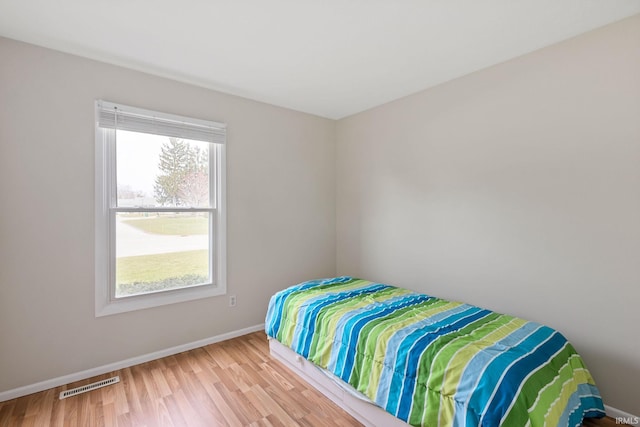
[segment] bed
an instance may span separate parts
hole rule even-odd
[[[303,363],[311,382],[325,382],[322,377],[337,379],[348,390],[337,400],[356,405],[375,405],[405,424],[416,426],[579,426],[584,418],[605,416],[604,406],[598,390],[582,359],[561,333],[547,326],[462,303],[449,301],[384,284],[345,276],[309,281],[284,289],[271,297],[264,328],[272,343],[272,353],[285,361],[288,353],[295,352],[297,363]],[[364,424],[389,425],[374,415]],[[316,372],[321,367],[323,374]]]

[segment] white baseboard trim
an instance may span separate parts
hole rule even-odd
[[[56,387],[110,372],[183,352],[208,345],[244,335],[264,329],[265,324],[260,324],[245,328],[177,346],[120,361],[94,368],[78,372],[5,391],[0,393],[0,402],[9,400]]]
[[[631,414],[612,407],[608,405],[604,405],[607,416],[612,418],[621,420],[625,424],[636,425],[640,425],[640,416],[634,415]]]

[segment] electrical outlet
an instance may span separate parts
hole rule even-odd
[[[236,299],[236,295],[230,295],[229,298],[229,307],[235,307],[236,305],[237,300]]]

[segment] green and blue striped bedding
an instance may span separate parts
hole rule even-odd
[[[400,288],[349,277],[339,277],[305,282],[279,292],[270,299],[265,325],[266,333],[317,365],[329,371],[352,386],[388,412],[414,426],[579,426],[584,417],[602,417],[605,413],[598,389],[580,357],[569,342],[558,332],[546,326],[459,302],[451,302]]]

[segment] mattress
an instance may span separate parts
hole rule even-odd
[[[280,291],[271,297],[265,323],[266,333],[301,356],[344,381],[390,414],[414,426],[510,426],[527,425],[579,426],[584,417],[603,417],[605,413],[599,392],[581,357],[561,333],[547,326],[459,302],[454,302],[384,284],[344,276],[335,278],[309,281]]]

